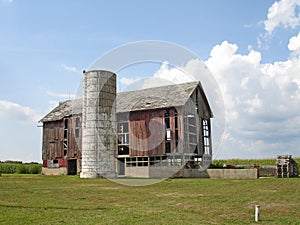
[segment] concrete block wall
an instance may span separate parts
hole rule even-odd
[[[254,179],[258,178],[258,169],[254,168],[255,169],[207,169],[203,171],[202,171],[195,169],[183,169],[178,172],[174,177],[198,178],[202,178],[225,179]]]

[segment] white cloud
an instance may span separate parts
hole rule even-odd
[[[264,21],[264,26],[265,30],[269,35],[273,33],[273,32],[277,27],[284,26],[282,27],[287,28],[289,27],[294,29],[295,28],[300,25],[300,15],[296,13],[296,8],[300,6],[300,0],[282,0],[280,1],[275,1],[268,11],[267,20]]]
[[[0,101],[0,119],[3,121],[7,121],[12,120],[12,121],[24,123],[31,122],[37,123],[37,121],[42,117],[35,110],[27,106],[23,106],[19,104],[7,101],[1,100]]]
[[[40,142],[38,141],[41,134],[42,129],[37,126],[39,121],[42,117],[37,111],[27,106],[21,105],[16,103],[3,100],[0,100],[0,134],[3,138],[1,141],[0,156],[0,160],[12,160],[35,161],[41,162],[40,152],[41,150]]]
[[[266,64],[261,63],[261,54],[251,49],[248,54],[242,55],[237,53],[238,46],[225,41],[219,45],[213,47],[210,57],[205,63],[213,73],[221,88],[223,95],[226,108],[227,136],[227,140],[224,140],[224,151],[219,154],[223,157],[241,157],[249,157],[250,153],[255,157],[274,157],[278,153],[292,152],[296,154],[299,150],[296,145],[287,150],[285,146],[290,146],[296,136],[300,141],[300,117],[299,113],[300,97],[300,59],[296,57],[285,61]],[[227,149],[235,145],[234,150]]]
[[[121,85],[127,85],[125,86],[130,85],[137,81],[139,79],[132,79],[124,77],[123,77],[119,79]]]
[[[284,61],[269,63],[261,63],[262,58],[261,53],[249,47],[247,54],[238,54],[238,45],[225,41],[220,44],[213,47],[210,56],[204,63],[197,59],[191,60],[180,68],[172,67],[166,62],[162,63],[160,69],[156,71],[152,77],[141,82],[127,82],[131,85],[137,84],[134,88],[144,88],[162,85],[169,83],[179,83],[199,80],[202,84],[211,106],[214,114],[213,125],[213,140],[216,157],[227,158],[232,158],[236,157],[249,158],[276,157],[277,154],[291,154],[299,156],[300,136],[300,116],[299,112],[300,98],[300,57],[292,57]],[[290,39],[293,44],[288,48],[294,52],[298,47],[298,43],[295,39],[299,36]],[[224,116],[226,119],[226,131],[222,134],[224,127]],[[220,152],[217,145],[223,142],[224,144]],[[225,114],[222,110],[223,100],[225,105]],[[217,85],[219,87],[222,95],[218,91]],[[213,75],[208,71],[207,66]]]
[[[69,72],[78,73],[80,72],[75,68],[77,67],[68,66],[64,64],[61,64],[61,67],[65,70]]]
[[[296,56],[299,55],[300,51],[300,31],[297,36],[295,36],[291,37],[289,41],[288,48],[291,52],[292,50],[292,56]]]

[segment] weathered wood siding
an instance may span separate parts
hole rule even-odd
[[[42,155],[42,159],[45,160],[52,160],[57,158],[61,158],[63,155],[63,126],[64,128],[63,120],[58,120],[60,121],[55,121],[47,122],[43,124],[43,136]]]
[[[184,126],[183,132],[184,136],[183,141],[183,148],[185,153],[193,153],[193,148],[192,150],[191,148],[190,131],[189,133],[188,116],[190,115],[194,115],[195,117],[196,132],[197,144],[197,148],[198,149],[194,148],[195,152],[196,150],[195,154],[202,156],[204,153],[204,146],[202,124],[202,120],[204,119],[208,121],[209,127],[209,133],[211,132],[210,128],[211,124],[210,123],[210,119],[212,116],[208,103],[205,97],[205,95],[203,91],[200,87],[197,87],[189,99],[184,106],[182,116],[183,114],[183,128]],[[211,137],[210,139],[210,153],[211,151]]]
[[[67,157],[70,158],[74,158],[81,157],[81,152],[82,134],[82,124],[81,126],[82,121],[82,117],[80,116],[73,116],[75,117],[70,117],[68,120],[68,148]],[[76,120],[78,117],[78,123],[80,124],[76,124]],[[76,137],[76,132],[78,132],[78,137]],[[78,130],[78,131],[75,130],[79,129]]]
[[[67,133],[67,143],[68,147],[66,156],[64,153],[64,140],[65,140],[64,136],[65,120],[53,121],[43,123],[43,133],[42,156],[42,160],[52,160],[62,158],[81,158],[81,145],[82,135],[81,120],[81,116],[77,116],[73,117],[66,118],[68,123],[67,128],[68,126]],[[76,117],[79,121],[78,127],[76,127]],[[76,132],[78,132],[78,137],[76,137]],[[74,130],[78,129],[78,131]]]
[[[164,115],[164,111],[160,110],[152,110],[150,111],[145,111],[131,112],[130,117],[129,128],[130,126],[129,135],[129,156],[144,156],[159,155],[164,154],[165,150],[165,134]]]
[[[157,110],[147,110],[143,111],[131,112],[129,118],[129,125],[130,129],[129,132],[129,157],[138,156],[147,156],[164,155],[166,152],[166,140],[165,142],[166,131],[164,113],[164,109],[159,109]],[[182,147],[183,147],[182,142],[183,137],[182,128],[182,123],[181,108],[177,109],[177,118],[175,117],[175,108],[170,108],[170,126],[171,138],[170,142],[171,146],[171,153],[178,152],[183,152]],[[178,143],[176,146],[176,134],[175,121],[177,119],[177,127],[178,139]]]

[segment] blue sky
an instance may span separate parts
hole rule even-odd
[[[41,161],[41,130],[36,122],[59,102],[74,97],[79,86],[83,70],[88,68],[92,62],[112,49],[127,43],[146,40],[161,40],[177,44],[194,52],[206,64],[213,74],[223,95],[226,115],[226,129],[222,138],[223,144],[215,156],[219,158],[259,158],[274,157],[278,154],[292,154],[300,157],[300,119],[299,115],[300,91],[300,37],[299,33],[300,23],[300,0],[283,0],[276,2],[272,0],[259,0],[169,1],[80,1],[62,0],[42,1],[0,0],[0,141],[0,160]],[[117,82],[122,88],[140,78],[137,73],[122,73],[123,79]],[[154,68],[170,76],[175,71],[155,65]],[[186,70],[193,69],[186,66]]]

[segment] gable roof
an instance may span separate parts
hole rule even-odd
[[[199,83],[197,82],[188,82],[190,83],[185,83],[173,85],[162,86],[151,88],[132,91],[118,93],[116,101],[117,112],[124,112],[146,110],[150,109],[163,108],[181,106],[185,104]]]
[[[145,110],[163,108],[182,106],[186,103],[198,85],[203,93],[204,93],[200,82],[188,82],[190,83],[185,83],[173,85],[162,86],[151,88],[132,91],[123,92],[117,93],[116,102],[116,109],[117,113]],[[39,121],[44,122],[59,120],[72,115],[82,113],[82,102],[81,98],[76,100],[69,100],[62,102],[55,108]],[[205,102],[209,109],[211,116],[212,114],[207,100],[204,94]]]

